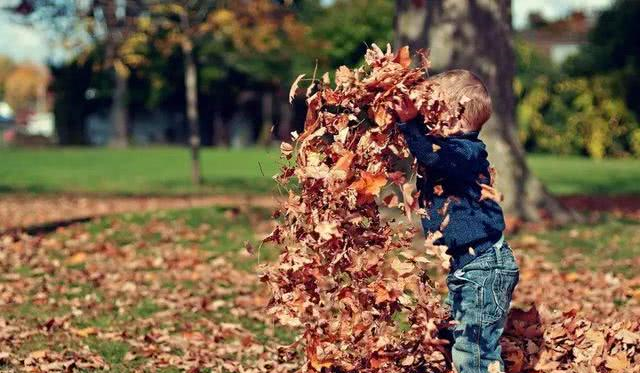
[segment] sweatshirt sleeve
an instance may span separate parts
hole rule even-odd
[[[409,149],[416,159],[422,164],[454,177],[459,178],[477,177],[478,162],[482,157],[482,149],[471,141],[442,138],[426,135],[420,127],[419,119],[415,119],[406,123],[399,123],[398,125],[404,135]]]
[[[398,123],[398,126],[402,132],[409,149],[415,158],[421,163],[427,166],[435,166],[440,160],[440,156],[437,151],[435,153],[433,147],[435,139],[431,136],[425,135],[419,125],[418,118],[416,118],[406,123]]]

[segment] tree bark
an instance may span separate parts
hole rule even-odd
[[[112,96],[111,113],[111,117],[114,133],[110,143],[111,147],[124,148],[129,145],[129,128],[128,93],[128,77],[129,73],[127,68],[118,61],[113,62],[113,70],[115,85]]]
[[[502,206],[507,214],[516,218],[529,221],[539,220],[543,210],[558,222],[568,222],[575,216],[557,201],[530,171],[526,163],[524,150],[517,137],[515,115],[515,98],[512,85],[515,73],[515,59],[512,43],[511,0],[396,0],[395,31],[395,47],[407,45],[414,51],[420,48],[431,48],[432,68],[437,72],[455,68],[467,69],[479,75],[486,85],[492,98],[493,106],[493,115],[482,131],[482,137],[489,149],[490,160],[498,172],[497,187],[505,197]]]
[[[273,92],[269,91],[265,91],[262,95],[261,102],[262,119],[262,123],[258,139],[258,144],[265,146],[269,145],[272,137],[273,119]]]
[[[200,135],[199,126],[198,103],[197,70],[193,55],[193,45],[191,40],[185,34],[181,44],[184,59],[185,69],[185,73],[184,77],[185,81],[186,107],[189,137],[189,142],[191,153],[192,180],[195,185],[202,185],[202,179],[200,159]],[[186,26],[184,29],[188,29]]]
[[[214,102],[213,125],[213,144],[217,146],[222,146],[226,147],[229,146],[229,136],[227,127],[225,125],[222,112],[222,100],[220,97],[216,97]]]
[[[278,129],[278,136],[280,140],[285,141],[290,141],[291,137],[293,114],[293,109],[292,104],[288,103],[288,98],[282,91],[278,96],[279,109],[280,119]]]

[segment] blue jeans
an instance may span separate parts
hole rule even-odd
[[[509,245],[501,239],[497,244],[461,268],[452,268],[452,272],[447,277],[447,282],[449,293],[447,301],[451,308],[452,318],[458,322],[453,331],[452,361],[458,373],[486,373],[490,364],[499,362],[501,371],[504,371],[504,364],[501,358],[501,349],[499,341],[503,332],[509,307],[514,289],[519,279],[519,269]]]

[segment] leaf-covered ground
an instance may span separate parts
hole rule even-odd
[[[292,342],[294,332],[273,325],[264,313],[267,296],[254,271],[255,264],[276,258],[274,250],[264,246],[251,255],[244,248],[244,240],[257,241],[273,227],[267,209],[200,208],[187,210],[116,216],[73,225],[39,237],[11,234],[0,237],[0,370],[58,371],[75,369],[88,372],[107,367],[116,372],[150,371],[175,372],[198,368],[202,371],[284,372],[293,369],[278,356],[278,345]],[[637,270],[640,244],[640,221],[627,217],[602,216],[588,223],[556,230],[526,230],[511,240],[522,265],[522,278],[515,297],[515,305],[526,309],[534,301],[543,315],[553,315],[554,310],[575,309],[579,317],[609,326],[613,334],[637,344],[637,334],[620,328],[619,322],[640,320],[640,275]],[[564,329],[548,331],[561,351],[576,338]],[[621,355],[604,363],[621,372],[629,369]],[[579,323],[574,334],[589,329]],[[508,357],[516,361],[522,358],[514,352]],[[530,357],[536,357],[535,346],[531,345]]]

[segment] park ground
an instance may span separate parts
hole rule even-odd
[[[264,311],[269,296],[257,277],[260,265],[276,259],[277,249],[256,244],[272,227],[273,187],[270,178],[278,168],[277,150],[256,149],[244,151],[206,150],[202,156],[206,186],[196,189],[189,185],[188,152],[177,147],[127,150],[92,149],[40,150],[0,149],[0,235],[0,370],[62,371],[74,368],[86,372],[107,367],[116,372],[150,371],[177,372],[199,367],[203,371],[286,371],[289,367],[279,359],[277,346],[292,342],[296,331],[274,325]],[[537,225],[525,226],[510,237],[522,267],[522,278],[514,302],[523,309],[534,303],[546,310],[573,308],[593,322],[609,323],[640,318],[640,244],[640,161],[531,156],[528,163],[553,191],[582,212],[586,221],[559,228]],[[256,248],[247,252],[247,240]]]

